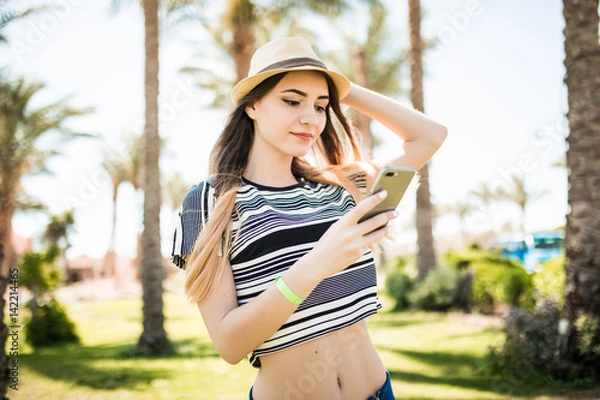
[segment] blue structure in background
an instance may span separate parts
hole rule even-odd
[[[521,262],[529,273],[536,271],[540,268],[541,263],[548,260],[560,257],[564,252],[564,233],[560,232],[538,232],[527,234],[516,234],[505,237],[498,238],[494,243],[493,247],[503,257]]]

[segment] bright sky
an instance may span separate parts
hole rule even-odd
[[[427,114],[449,127],[449,137],[432,162],[430,173],[433,201],[440,205],[465,200],[467,192],[483,182],[494,187],[506,187],[513,174],[525,174],[528,191],[546,193],[532,202],[527,211],[526,230],[552,229],[565,223],[567,187],[566,170],[552,166],[565,152],[566,114],[566,89],[564,85],[562,3],[558,0],[422,0],[424,37],[438,36],[440,44],[426,55],[425,105]],[[34,101],[37,106],[71,95],[70,105],[81,107],[94,106],[95,114],[72,121],[68,126],[102,136],[107,145],[119,151],[119,138],[126,132],[140,132],[143,125],[143,22],[136,1],[115,16],[107,15],[109,1],[60,0],[58,9],[13,25],[7,32],[11,45],[0,47],[0,65],[9,67],[13,74],[44,82],[47,87]],[[167,141],[162,166],[167,176],[179,171],[191,185],[204,177],[208,154],[221,127],[225,112],[201,109],[207,98],[176,70],[190,63],[195,49],[184,39],[195,33],[188,24],[176,29],[164,29],[161,44],[161,134]],[[50,162],[54,175],[26,179],[25,184],[29,193],[47,203],[53,213],[59,213],[72,206],[76,208],[76,231],[72,237],[71,255],[86,254],[100,258],[106,250],[110,231],[112,194],[107,175],[100,166],[102,142],[76,141],[60,149],[66,155]],[[136,233],[141,225],[141,198],[124,185],[119,198],[117,252],[133,257],[136,247]],[[483,208],[467,222],[471,231],[484,231],[490,228],[490,220],[499,226],[510,221],[517,229],[520,216],[515,205],[490,210]],[[46,216],[22,213],[14,219],[14,230],[23,235],[38,236],[46,224]],[[394,2],[394,28],[399,40],[407,42],[406,2]],[[453,236],[458,230],[457,218],[448,216],[438,219],[436,234]],[[165,254],[169,248],[173,222],[173,212],[165,209],[161,221]],[[387,141],[383,149],[389,149],[395,142],[389,133],[377,126],[375,131]],[[411,219],[414,208],[414,198],[409,195],[402,207]],[[358,17],[348,17],[349,25],[360,26]],[[398,229],[404,229],[411,224],[399,224]]]

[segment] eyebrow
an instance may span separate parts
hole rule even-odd
[[[308,97],[307,93],[304,92],[297,89],[287,89],[282,91],[281,92],[281,93],[285,93],[290,92],[297,94],[304,97]],[[329,100],[329,96],[327,95],[321,95],[323,96],[319,96],[318,99],[322,99]]]

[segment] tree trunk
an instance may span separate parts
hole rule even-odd
[[[256,19],[253,2],[250,0],[229,0],[227,3],[227,15],[231,26],[232,40],[230,51],[235,64],[236,72],[236,83],[245,78],[249,72],[250,61],[256,45],[256,40],[253,26]]]
[[[158,14],[159,0],[143,0],[145,23],[145,124],[143,136],[143,149],[142,153],[144,202],[143,212],[142,253],[143,327],[143,331],[138,342],[138,349],[143,352],[157,354],[170,350],[171,346],[164,328],[163,301],[163,288],[164,270],[160,245],[160,227],[159,216],[161,200],[159,161],[160,143],[158,128],[158,100],[159,84],[158,80],[159,66],[159,27]]]
[[[372,160],[375,142],[371,128],[371,118],[364,114],[357,111],[353,122],[360,133],[362,143],[362,153],[366,160]],[[356,80],[357,84],[366,88],[373,89],[369,77],[369,69],[366,51],[362,48],[359,48],[354,54],[354,59],[353,57]]]
[[[117,213],[117,207],[118,191],[119,185],[115,184],[113,187],[113,206],[112,225],[108,248],[104,258],[104,264],[102,269],[103,273],[103,277],[115,277],[116,267],[116,258],[115,247],[116,235]]]
[[[418,275],[418,279],[423,279],[437,264],[434,246],[433,229],[433,208],[430,199],[430,194],[428,176],[428,163],[419,170],[419,185],[416,196],[416,223],[418,251],[417,257]]]
[[[2,249],[0,252],[0,267],[2,276],[7,277],[9,269],[15,265],[15,258],[14,249],[12,243],[12,220],[15,210],[15,199],[13,193],[9,193],[11,189],[3,189],[4,193],[0,195],[0,233],[1,237],[0,242]]]
[[[419,186],[417,190],[416,205],[416,222],[418,253],[417,258],[418,278],[423,279],[436,265],[436,257],[434,248],[433,229],[433,211],[430,196],[428,177],[428,165],[426,164],[419,172]],[[420,32],[421,16],[420,0],[409,0],[410,57],[409,57],[411,68],[411,100],[415,109],[424,112],[423,80],[423,72],[422,57],[423,45]]]
[[[4,295],[0,297],[0,318],[3,318],[0,322],[0,344],[3,350],[0,353],[0,399],[6,399],[6,396],[8,388],[11,383],[10,378],[9,359],[6,353],[6,346],[8,334],[8,327],[5,323],[5,315],[6,303]],[[2,275],[0,278],[0,293],[4,294],[9,284],[9,280],[7,276]],[[2,256],[0,248],[0,262]]]
[[[139,282],[140,280],[141,282],[141,265],[142,245],[141,234],[137,234],[136,250],[136,255],[133,264],[135,280]]]
[[[569,171],[568,180],[569,184],[568,199],[570,211],[567,216],[566,237],[566,264],[567,282],[565,290],[565,314],[571,325],[581,316],[585,314],[600,319],[600,253],[598,249],[598,240],[600,233],[600,155],[600,60],[598,0],[564,0],[563,12],[565,20],[564,36],[566,79],[569,109],[568,116],[570,131],[568,138],[567,164]],[[573,328],[568,342],[569,354],[573,354],[581,338]]]
[[[9,272],[12,267],[11,263],[12,253],[8,250],[12,248],[11,238],[12,226],[12,218],[15,209],[14,204],[15,204],[14,197],[6,187],[2,187],[0,194],[0,345],[2,349],[0,353],[0,399],[5,399],[10,382],[10,378],[9,359],[6,353],[6,345],[8,334],[8,327],[6,324],[5,312],[6,308],[5,293],[9,283]],[[3,186],[9,183],[4,181],[7,177],[2,176]]]

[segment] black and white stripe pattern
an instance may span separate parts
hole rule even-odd
[[[246,181],[238,191],[235,210],[232,214],[233,227],[232,238],[233,242],[228,254],[234,278],[237,298],[240,305],[249,302],[274,283],[275,278],[283,273],[300,258],[311,250],[329,226],[354,207],[355,202],[346,190],[337,186],[306,182],[283,188],[270,188]],[[376,312],[380,306],[377,299],[376,286],[376,271],[372,255],[368,250],[359,260],[344,270],[322,281],[277,332],[250,355],[250,361],[255,365],[259,365],[258,357],[288,348],[350,325]],[[208,183],[202,183],[191,190],[184,201],[180,230],[175,236],[174,262],[184,260],[183,256],[191,251],[195,238],[209,216],[206,206],[211,204],[213,193]]]
[[[214,187],[204,180],[189,190],[182,203],[182,207],[174,234],[171,258],[172,262],[180,268],[185,269],[185,257],[192,252],[196,241],[202,229],[206,224],[214,207],[215,199],[215,194]]]

